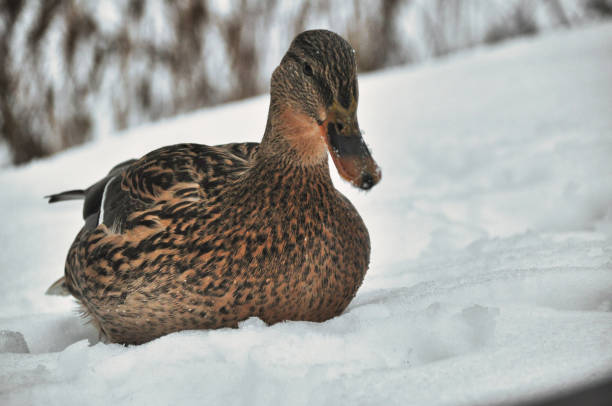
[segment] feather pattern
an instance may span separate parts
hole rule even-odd
[[[294,75],[295,64],[305,57],[302,48],[325,45],[322,49],[340,47],[311,68],[321,73],[330,64],[328,87],[344,82],[333,75],[354,76],[354,59],[348,43],[335,34],[325,31],[308,31],[298,37],[290,49],[295,56],[279,66],[273,77],[273,92],[267,128],[261,143],[235,143],[215,146],[182,144],[164,147],[114,167],[105,178],[80,193],[73,191],[51,196],[50,202],[78,195],[85,199],[83,215],[86,221],[69,250],[65,271],[65,280],[54,285],[65,287],[81,304],[103,336],[113,342],[136,344],[179,330],[235,327],[239,321],[255,315],[270,324],[285,320],[324,321],[341,313],[356,293],[368,267],[370,251],[369,234],[354,206],[332,185],[325,148],[327,123],[321,115],[334,106],[314,88],[304,87],[303,93],[275,93],[275,89],[309,79],[302,74]],[[365,173],[371,164],[367,149],[358,157],[337,157],[363,166]]]

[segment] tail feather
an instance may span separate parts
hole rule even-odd
[[[50,286],[45,293],[47,295],[66,296],[70,295],[70,293],[66,285],[66,282],[65,277],[62,277],[59,279]]]
[[[61,201],[72,200],[79,200],[85,198],[85,190],[75,189],[77,190],[71,190],[63,192],[56,194],[46,196],[44,197],[49,199],[48,203],[53,203]]]

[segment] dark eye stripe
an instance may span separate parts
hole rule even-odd
[[[305,62],[303,66],[303,70],[306,75],[311,77],[313,76],[313,72],[312,68],[309,64]]]
[[[310,75],[313,79],[315,86],[321,95],[324,103],[327,107],[332,106],[334,97],[332,91],[326,80],[314,72],[312,72],[312,76]],[[303,66],[304,70],[304,64],[303,59],[293,52],[289,51],[284,55],[288,60],[292,60]],[[350,105],[350,95],[348,95],[348,102]],[[348,104],[344,107],[348,109]]]
[[[345,86],[339,89],[338,98],[339,103],[345,108],[348,109],[350,105],[351,99],[351,93],[350,88],[349,86]]]
[[[316,86],[320,93],[327,108],[333,104],[333,93],[327,82],[318,75],[313,76],[315,86]]]

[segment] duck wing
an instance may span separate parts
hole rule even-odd
[[[87,188],[71,190],[47,196],[49,203],[79,199],[84,199],[83,211],[84,229],[92,229],[103,223],[116,232],[121,232],[127,216],[135,211],[143,210],[153,205],[164,191],[172,188],[181,183],[198,183],[200,188],[187,188],[181,191],[184,197],[204,197],[213,189],[217,188],[240,173],[245,169],[257,150],[259,143],[233,143],[215,146],[192,144],[181,144],[164,147],[149,153],[137,160],[133,159],[121,163],[113,167],[105,177]]]
[[[135,159],[130,159],[119,164],[112,168],[108,175],[102,179],[86,189],[76,189],[46,196],[48,203],[53,203],[70,200],[85,200],[83,210],[83,218],[85,219],[90,215],[98,211],[105,186],[111,178],[120,174],[130,165],[137,161]]]
[[[259,143],[233,143],[214,146],[194,144],[181,144],[164,147],[149,153],[137,160],[133,159],[121,163],[112,168],[107,176],[85,189],[76,189],[47,196],[49,203],[78,199],[84,199],[83,216],[85,223],[81,232],[95,229],[98,225],[103,224],[115,233],[122,233],[130,214],[150,208],[159,201],[160,196],[169,189],[174,189],[174,196],[186,200],[192,198],[204,198],[223,187],[227,182],[237,178],[248,167],[258,148]],[[51,286],[46,293],[53,295],[69,295],[64,276]]]

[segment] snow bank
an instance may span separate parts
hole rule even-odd
[[[24,338],[22,333],[5,330],[0,330],[0,353],[29,353],[29,350]]]
[[[98,343],[96,331],[80,319],[72,299],[43,296],[46,287],[61,275],[66,251],[81,224],[79,203],[47,206],[42,195],[89,184],[104,174],[112,164],[166,144],[189,141],[214,144],[240,140],[258,141],[265,125],[267,98],[263,97],[208,110],[132,130],[120,137],[99,141],[25,167],[0,171],[0,211],[4,219],[0,234],[0,331],[0,373],[0,404],[298,404],[472,405],[511,401],[571,388],[612,374],[612,97],[611,24],[607,24],[470,52],[436,63],[364,76],[361,81],[360,123],[383,171],[383,181],[368,194],[352,189],[333,175],[337,185],[353,201],[370,229],[373,249],[371,268],[361,290],[344,314],[325,323],[287,322],[269,327],[251,318],[235,329],[178,332],[134,348]]]

